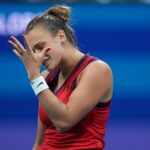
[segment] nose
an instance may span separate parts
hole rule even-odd
[[[51,48],[47,48],[46,52],[47,50],[47,52],[51,50]]]
[[[43,51],[47,52],[51,50],[51,48],[47,47],[43,49],[45,50]]]

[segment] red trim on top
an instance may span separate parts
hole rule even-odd
[[[67,83],[71,76],[73,76],[73,75],[76,71],[82,64],[88,57],[89,57],[86,53],[75,66],[72,71],[68,77],[65,81],[55,93],[56,94],[60,93],[59,92],[63,87],[63,85],[64,87],[66,83]]]
[[[85,61],[80,64],[80,66],[78,66],[78,67],[75,71],[74,70],[72,74],[71,72],[71,75],[66,81],[60,88],[56,93],[57,95],[63,91],[63,89],[64,91],[67,85],[67,83],[69,83],[75,79],[79,74],[88,64],[94,60],[96,60],[94,57],[90,56],[88,56]]]
[[[58,70],[57,66],[55,69],[50,72],[47,76],[45,80],[46,80],[47,83],[51,81],[55,76],[58,71]]]

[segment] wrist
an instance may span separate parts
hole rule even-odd
[[[49,88],[44,78],[42,78],[44,77],[40,75],[39,77],[35,77],[34,79],[30,80],[30,83],[33,90],[35,94],[36,95],[37,95],[43,91]]]
[[[32,80],[40,76],[41,76],[40,71],[31,71],[33,72],[28,72],[28,76],[29,80]]]

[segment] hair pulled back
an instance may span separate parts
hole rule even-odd
[[[72,45],[76,47],[77,43],[76,42],[76,38],[75,33],[69,22],[69,20],[71,13],[71,8],[67,6],[61,5],[58,5],[51,7],[44,13],[36,16],[36,17],[31,20],[27,26],[26,30],[26,34],[30,32],[33,28],[39,25],[41,25],[49,32],[54,36],[58,33],[59,30],[63,30],[65,33],[68,40]]]

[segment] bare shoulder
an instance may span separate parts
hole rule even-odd
[[[100,79],[101,78],[107,78],[107,77],[111,79],[112,77],[112,71],[109,65],[105,62],[101,60],[97,60],[93,62],[88,65],[85,69],[83,73],[83,77],[85,74],[85,76],[89,74],[92,76]]]
[[[91,63],[91,67],[92,67],[96,69],[97,66],[97,69],[103,71],[107,71],[111,72],[111,69],[109,65],[105,62],[101,60],[96,60],[98,61],[93,61],[95,62]]]
[[[105,62],[100,60],[96,60],[88,65],[85,69],[81,75],[79,82],[79,84],[83,84],[81,85],[85,87],[84,88],[90,87],[90,89],[88,90],[94,89],[94,94],[96,91],[100,94],[99,97],[104,97],[100,99],[99,98],[99,102],[106,102],[110,100],[112,96],[113,86],[113,77],[111,69],[109,65]],[[100,91],[102,92],[99,92]]]
[[[49,73],[47,70],[44,70],[41,74],[44,78],[45,79]]]

